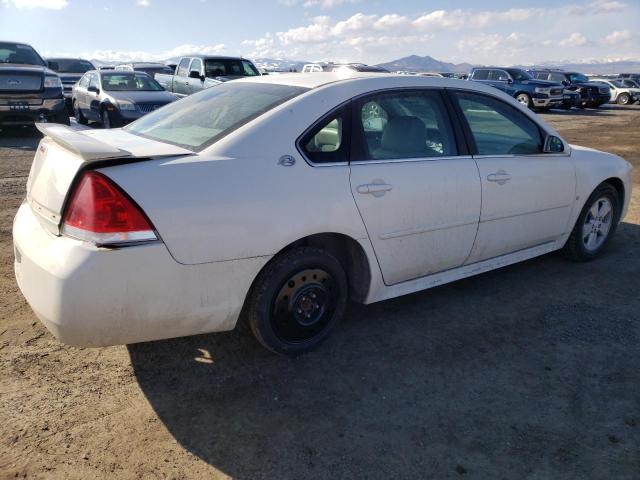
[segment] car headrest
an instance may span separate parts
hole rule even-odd
[[[390,118],[382,134],[380,145],[382,149],[395,152],[401,155],[423,153],[426,149],[427,132],[424,123],[418,118],[414,116],[401,116]]]

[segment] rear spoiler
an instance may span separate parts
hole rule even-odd
[[[48,137],[58,144],[80,157],[87,162],[117,158],[133,158],[134,156],[130,152],[115,147],[74,130],[67,126],[59,124],[35,123],[36,128],[44,135]]]

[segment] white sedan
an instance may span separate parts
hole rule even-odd
[[[627,208],[631,193],[630,164],[618,156],[568,144],[542,120],[497,89],[474,82],[416,76],[323,73],[244,79],[225,83],[178,101],[146,116],[123,129],[78,132],[59,125],[40,125],[43,135],[29,175],[26,199],[14,219],[15,271],[22,292],[38,317],[62,342],[83,346],[121,344],[233,329],[239,319],[248,322],[259,341],[273,352],[296,355],[318,346],[342,319],[348,299],[366,304],[425,289],[558,250],[575,260],[591,260],[603,252]]]

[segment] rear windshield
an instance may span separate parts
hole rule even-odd
[[[305,92],[306,88],[284,85],[257,83],[227,82],[217,85],[170,104],[143,117],[125,128],[128,132],[148,138],[183,147],[195,151],[200,151],[245,124],[281,104]]]
[[[0,42],[0,63],[7,63],[20,64],[44,66],[44,62],[41,57],[37,54],[33,48],[27,45],[4,42]]]
[[[102,86],[105,91],[162,91],[163,87],[156,81],[146,74],[111,73],[102,74]]]
[[[82,74],[94,69],[94,66],[89,62],[85,60],[71,59],[48,59],[47,62],[50,68],[55,71],[59,73],[73,73]]]
[[[253,64],[246,60],[236,59],[205,59],[204,64],[206,77],[213,78],[220,76],[259,76],[260,74]]]

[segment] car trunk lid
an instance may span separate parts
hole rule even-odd
[[[192,155],[191,151],[175,146],[140,137],[121,130],[107,131],[77,131],[65,126],[52,124],[35,124],[45,137],[38,146],[27,183],[27,201],[38,217],[42,226],[55,235],[59,235],[63,211],[66,199],[79,172],[93,166],[139,161],[170,156]]]
[[[42,91],[44,75],[42,70],[23,68],[17,68],[3,67],[0,71],[0,92],[7,93],[17,92],[16,93],[37,92]]]

